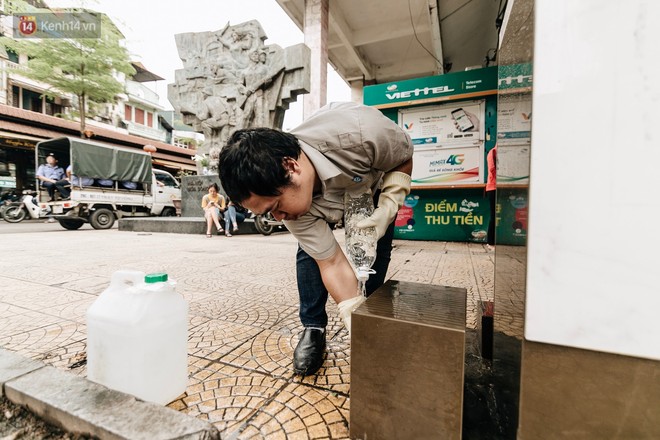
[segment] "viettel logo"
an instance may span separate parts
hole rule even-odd
[[[37,24],[35,16],[29,16],[25,15],[19,17],[18,30],[21,34],[25,36],[29,36],[33,34],[37,31]]]
[[[388,86],[387,85],[387,90],[389,91],[393,91],[397,90],[398,86],[396,84],[392,84]]]

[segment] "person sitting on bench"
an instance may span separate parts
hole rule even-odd
[[[79,177],[73,174],[72,169],[72,165],[69,165],[66,169],[66,179],[70,182],[72,186],[82,187],[86,187],[94,185],[94,179],[87,177],[83,176]]]
[[[42,187],[46,188],[50,197],[49,201],[55,201],[55,191],[57,190],[63,199],[68,199],[70,195],[70,189],[69,191],[70,182],[65,179],[65,174],[63,169],[57,165],[57,159],[54,153],[49,153],[46,159],[46,164],[40,165],[36,173],[37,177],[41,182]]]

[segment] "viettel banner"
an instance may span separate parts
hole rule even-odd
[[[376,106],[408,105],[412,103],[431,102],[449,99],[458,99],[462,96],[482,96],[489,93],[496,93],[497,88],[498,70],[497,66],[484,68],[400,81],[364,87],[363,94],[363,101],[365,105]]]

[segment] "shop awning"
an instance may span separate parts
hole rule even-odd
[[[0,130],[0,144],[3,145],[21,149],[33,150],[36,144],[45,139],[32,136],[29,136],[6,131]]]
[[[30,136],[22,134],[0,130],[0,136],[21,139],[29,140],[33,140],[37,142],[44,140],[45,139],[33,136]]]
[[[153,159],[152,162],[153,164],[175,169],[180,169],[190,171],[198,171],[195,165],[184,164],[171,161],[162,159]]]

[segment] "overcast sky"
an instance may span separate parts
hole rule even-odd
[[[134,60],[142,62],[145,67],[166,80],[147,84],[160,95],[161,104],[168,109],[172,108],[167,98],[167,84],[174,82],[174,71],[183,67],[174,40],[174,34],[189,32],[215,31],[223,28],[228,21],[232,26],[255,18],[260,22],[268,38],[264,44],[276,44],[285,47],[303,42],[303,34],[274,0],[162,0],[158,1],[138,0],[45,0],[50,7],[61,7],[80,6],[106,13],[111,18],[126,37],[128,47]],[[329,65],[328,90],[328,102],[350,100],[350,90]],[[298,102],[291,105],[286,114],[283,129],[291,129],[302,121],[302,96],[298,96]]]

